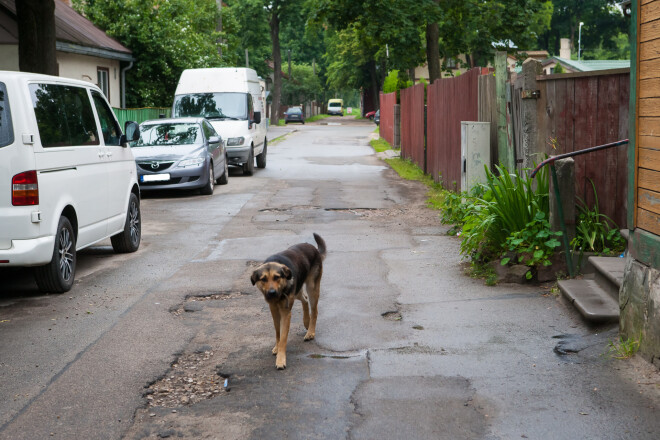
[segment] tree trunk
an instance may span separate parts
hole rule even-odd
[[[281,71],[281,54],[279,38],[279,19],[277,7],[273,5],[270,22],[270,29],[271,33],[274,76],[271,106],[272,104],[271,117],[271,125],[275,126],[279,123],[280,115],[280,106],[282,82]]]
[[[18,29],[19,51],[19,71],[58,75],[58,69],[56,55],[55,16],[55,0],[17,0],[16,9]]]
[[[216,0],[216,5],[219,11],[219,16],[218,21],[216,27],[217,32],[222,33],[223,29],[222,16],[222,0]],[[222,42],[223,44],[222,36],[220,36],[217,43],[218,47],[218,49],[217,47],[219,57],[222,58]]]
[[[380,83],[376,69],[376,64],[373,60],[368,62],[368,67],[369,73],[371,80],[371,92],[373,97],[374,107],[377,111],[380,107],[379,96],[379,91],[381,90]]]
[[[429,78],[429,82],[432,84],[436,79],[440,78],[439,45],[439,34],[438,23],[429,23],[426,28],[426,50]]]

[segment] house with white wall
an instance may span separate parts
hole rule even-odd
[[[55,0],[56,52],[59,76],[84,80],[98,85],[103,91],[113,107],[124,107],[125,99],[125,72],[132,67],[134,59],[130,50],[110,37],[84,17],[73,10],[65,0]],[[18,49],[18,31],[15,2],[21,0],[0,0],[0,70],[19,71]]]

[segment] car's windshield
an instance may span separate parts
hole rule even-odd
[[[247,120],[248,115],[247,100],[247,93],[198,93],[196,94],[180,95],[175,97],[173,112],[173,117],[204,117],[210,120],[223,120],[227,119],[238,120]]]
[[[292,108],[290,108],[286,111],[290,114],[298,114],[302,113],[302,110],[300,108],[296,107]]]
[[[341,104],[339,103],[329,103],[328,106],[331,107],[341,107]]]
[[[140,139],[134,143],[133,147],[163,146],[202,143],[202,140],[198,124],[194,123],[164,123],[162,124],[148,124],[140,126]]]

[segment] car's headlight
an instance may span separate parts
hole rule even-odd
[[[205,159],[204,157],[200,157],[192,159],[187,159],[180,162],[179,161],[178,167],[183,167],[181,168],[190,167],[196,167],[200,166],[204,163]]]
[[[226,146],[238,146],[243,145],[244,141],[245,143],[245,138],[243,137],[232,137],[234,138],[229,138],[228,137]]]

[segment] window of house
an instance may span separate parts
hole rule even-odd
[[[109,99],[109,69],[100,67],[97,67],[97,74],[98,80],[97,84],[107,98]]]

